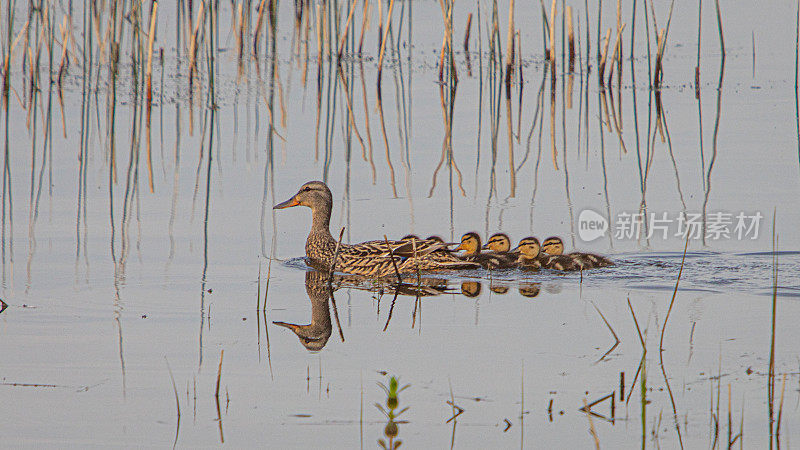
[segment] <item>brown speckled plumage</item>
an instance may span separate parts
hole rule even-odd
[[[567,260],[560,258],[553,260],[553,264],[563,265],[565,267],[573,267],[566,269],[557,269],[560,270],[582,270],[605,267],[613,265],[612,261],[602,256],[590,253],[575,252],[563,254],[564,247],[562,240],[558,237],[550,237],[545,240],[542,245],[542,250],[548,254],[554,256],[570,258],[573,262],[568,262]]]
[[[406,239],[389,241],[370,241],[351,245],[342,242],[336,262],[336,271],[368,277],[382,277],[395,275],[394,264],[400,274],[410,274],[420,271],[448,270],[478,268],[477,264],[463,261],[450,254],[443,243],[433,240]],[[309,264],[315,267],[328,268],[333,263],[337,242],[330,233],[329,226],[332,204],[332,194],[324,182],[312,181],[303,185],[296,195],[274,208],[279,209],[301,205],[312,209],[312,226],[306,242],[305,249]]]

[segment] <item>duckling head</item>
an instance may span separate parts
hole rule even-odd
[[[324,207],[330,210],[332,203],[332,195],[330,190],[324,182],[318,181],[311,181],[304,184],[294,196],[287,200],[274,206],[273,209],[282,209],[297,206],[306,206],[314,210],[322,210]]]
[[[460,245],[453,251],[464,250],[468,254],[476,254],[480,252],[481,246],[481,241],[480,237],[477,233],[473,232],[468,232],[462,236]]]
[[[412,234],[408,234],[408,235],[402,237],[401,240],[405,241],[406,240],[410,240],[414,239],[418,241],[422,240],[416,235]]]
[[[432,235],[426,238],[429,241],[434,241],[440,243],[444,243],[444,240],[440,237],[436,235]]]
[[[496,233],[490,237],[483,249],[489,249],[496,252],[509,252],[511,245],[509,237],[503,233]]]
[[[564,250],[564,246],[561,238],[557,237],[550,237],[545,239],[541,246],[543,251],[549,255],[562,255]]]
[[[540,243],[537,238],[533,237],[526,237],[520,241],[520,244],[513,250],[516,252],[520,252],[520,259],[534,259],[538,257],[540,253],[541,249]]]

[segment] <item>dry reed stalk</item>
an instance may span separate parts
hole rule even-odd
[[[780,432],[782,419],[782,415],[784,399],[784,395],[786,383],[787,375],[788,374],[784,373],[782,379],[782,386],[779,404],[777,420],[775,436],[778,448],[780,448]]]
[[[717,16],[718,28],[721,50],[722,58],[724,59],[726,54],[725,50],[724,39],[723,28],[721,18],[721,14],[719,6],[719,0],[715,0]]]
[[[243,64],[244,58],[244,38],[245,28],[243,12],[243,4],[241,1],[238,5],[236,30],[239,30],[236,34],[236,46],[238,53],[238,65],[237,82],[244,73],[244,68]]]
[[[362,25],[360,34],[358,50],[358,54],[361,55],[362,53],[364,35],[368,24],[369,13],[368,12],[369,0],[365,0],[362,13]],[[381,1],[383,0],[378,0]]]
[[[367,162],[366,149],[363,139],[360,134],[357,127],[353,111],[351,99],[349,95],[345,95],[346,103],[348,111],[348,117],[350,124],[353,128],[362,150],[362,159]],[[349,92],[349,89],[347,81],[342,69],[341,66],[337,69],[337,73],[338,73],[345,92]]]
[[[772,283],[772,298],[771,319],[770,350],[768,367],[767,390],[770,427],[770,433],[772,430],[774,410],[775,384],[775,369],[776,327],[777,305],[778,267],[778,242],[775,225],[776,223],[776,214],[774,210],[773,214],[772,239],[772,274],[773,278]]]
[[[257,312],[260,308],[260,297],[261,277],[261,261],[259,257],[258,273],[257,284],[257,306],[256,310]]]
[[[657,47],[655,68],[654,75],[653,84],[656,90],[660,89],[662,76],[662,63],[663,53],[665,45],[665,29],[661,29],[658,34],[657,41]]]
[[[255,27],[253,42],[253,54],[252,59],[257,60],[258,58],[258,44],[260,37],[261,32],[263,28],[265,5],[266,7],[266,0],[261,0],[257,10],[258,12]]]
[[[317,4],[316,11],[317,19],[315,25],[316,34],[317,42],[317,61],[318,65],[322,63],[323,59],[322,29],[322,13],[321,6]],[[322,74],[319,72],[318,76]]]
[[[148,30],[148,53],[146,69],[146,85],[147,107],[148,112],[151,108],[152,94],[152,86],[151,82],[152,74],[153,45],[155,37],[155,30],[158,8],[158,2],[153,0],[151,12],[150,23]],[[151,187],[151,193],[152,191],[152,185]]]
[[[697,61],[695,69],[695,98],[699,100],[700,96],[700,79],[701,43],[701,36],[702,14],[702,0],[698,0],[698,20],[697,57]]]
[[[341,243],[345,229],[343,226],[340,231],[339,238],[335,249],[333,261],[329,269],[328,278],[328,287],[330,288],[332,285],[333,277],[340,249]]]
[[[349,30],[352,19],[355,9],[358,0],[353,0],[348,17],[345,24],[345,28],[340,39],[337,54],[337,59],[341,59],[345,43]]]
[[[549,61],[550,57],[549,41],[549,21],[546,10],[543,0],[540,0],[542,19],[542,25],[543,48],[544,57],[545,61]]]
[[[393,251],[388,241],[388,239],[386,235],[384,235],[385,242],[390,254],[390,258],[397,278],[398,280],[398,284],[402,284],[402,278],[399,272],[394,256]]]
[[[523,85],[523,67],[521,43],[521,37],[520,32],[521,31],[517,30],[515,40],[517,44],[517,55],[520,55],[517,59],[518,63],[519,86],[522,87]],[[519,92],[520,98],[520,111],[521,111],[522,99],[522,89],[521,87]],[[518,123],[518,127],[517,141],[519,142],[520,137],[519,136],[520,125]],[[521,120],[521,112],[518,115],[518,122]]]
[[[608,80],[608,84],[610,88],[612,85],[612,77],[614,69],[614,63],[617,62],[621,55],[620,54],[622,42],[622,34],[626,25],[624,22],[617,31],[614,49],[612,54],[611,63],[611,67],[609,71]],[[613,107],[613,95],[612,97],[612,109]],[[620,67],[618,63],[618,69]]]
[[[390,0],[388,13],[386,21],[387,25],[383,31],[383,35],[381,39],[379,56],[378,73],[378,86],[380,86],[382,75],[382,68],[385,51],[386,44],[386,40],[388,35],[389,26],[388,26],[391,22],[391,18],[393,10],[393,7],[395,0]]]
[[[440,55],[439,78],[439,82],[442,83],[443,79],[444,55],[447,54],[450,65],[450,74],[455,80],[457,83],[457,75],[454,63],[452,41],[452,22],[453,2],[446,8],[443,0],[439,0],[440,8],[441,8],[445,31],[442,48]]]
[[[466,26],[465,28],[464,49],[465,53],[469,53],[469,43],[471,32],[472,16],[473,18],[472,13],[469,13]]]
[[[597,450],[601,449],[600,448],[600,444],[598,436],[595,429],[591,414],[589,413],[589,409],[588,404],[586,399],[584,397],[583,401],[584,407],[584,412],[586,415],[589,422],[590,428],[590,432],[593,438],[593,441]]]
[[[555,66],[556,68],[555,59],[555,19],[557,10],[556,9],[556,0],[552,0],[551,7],[549,36],[550,50],[551,76],[552,79],[555,79]]]
[[[447,38],[445,34],[442,40],[440,51],[440,56],[438,66],[439,67],[438,74],[438,79],[440,84],[443,83],[443,77],[444,59],[446,51],[447,43]]]
[[[26,32],[30,23],[29,19],[23,26],[21,30],[16,37],[11,45],[10,45],[4,61],[3,73],[7,83],[10,83],[10,66],[13,61],[13,52],[15,47],[16,47],[24,33]],[[7,96],[10,86],[6,83],[4,86],[4,94]]]
[[[565,10],[566,14],[567,30],[568,34],[568,38],[569,70],[571,73],[574,66],[575,52],[575,48],[573,27],[573,23],[572,10],[571,6],[566,6]]]
[[[377,51],[379,55],[382,46],[383,38],[384,19],[383,8],[383,0],[378,0],[378,18],[379,20],[377,36],[378,41],[377,42]]]
[[[515,34],[514,31],[514,0],[510,0],[509,6],[506,51],[506,82],[507,86],[510,85],[510,81],[514,70],[514,64],[515,54],[514,39]],[[555,4],[555,0],[553,0],[553,4]]]
[[[621,20],[621,1],[617,0],[616,7],[616,20],[617,30],[624,26]],[[621,76],[622,66],[622,41],[621,39],[617,41],[619,46],[618,53],[618,57],[617,62],[619,75]]]
[[[222,366],[224,353],[224,349],[222,349],[220,354],[220,358],[218,368],[218,372],[216,380],[215,397],[217,399],[219,398],[219,394],[221,375]]]
[[[172,384],[173,389],[176,402],[177,418],[177,423],[176,427],[179,431],[180,427],[181,414],[179,397],[176,386],[174,377],[168,362],[165,355],[165,360],[168,370]],[[177,444],[178,434],[177,430],[176,432],[175,440],[173,444],[173,450]],[[188,386],[187,391],[188,393]]]
[[[203,0],[203,4],[199,11],[199,16],[190,40],[189,51],[190,60],[189,65],[190,76],[189,81],[191,86],[194,72],[196,69],[196,61],[197,57],[199,33],[201,32],[200,25],[204,22],[205,4],[205,0]]]
[[[613,29],[609,28],[606,34],[604,47],[600,57],[598,68],[598,80],[600,86],[604,86],[604,72],[606,63],[608,47],[610,42],[610,38],[612,30]]]

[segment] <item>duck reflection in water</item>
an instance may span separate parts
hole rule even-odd
[[[303,325],[277,321],[272,323],[292,330],[297,335],[302,345],[310,351],[321,351],[325,346],[332,333],[332,326],[329,305],[329,300],[332,295],[332,289],[327,282],[327,275],[316,270],[306,271],[305,280],[306,292],[311,303],[311,323]]]
[[[362,277],[338,274],[333,277],[332,284],[328,285],[328,273],[323,271],[310,270],[305,272],[305,287],[312,308],[311,315],[311,322],[307,324],[299,324],[275,321],[274,324],[292,330],[306,349],[316,352],[322,350],[326,345],[332,333],[331,311],[329,303],[333,296],[334,291],[341,288],[350,288],[377,293],[381,297],[386,294],[393,295],[401,295],[419,298],[453,292],[458,292],[448,287],[446,280],[433,278],[420,278],[417,284],[386,285],[370,283]]]

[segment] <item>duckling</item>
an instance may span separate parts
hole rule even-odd
[[[542,268],[566,271],[581,270],[582,266],[575,260],[565,255],[550,255],[542,253],[542,249],[537,238],[533,237],[526,237],[520,241],[518,247],[512,252],[518,254],[517,262],[520,268],[531,270],[538,270]]]
[[[614,264],[612,261],[605,257],[591,253],[573,252],[566,255],[565,256],[572,258],[580,265],[582,269],[588,269],[606,267]],[[549,237],[542,243],[542,250],[551,255],[562,255],[564,250],[563,241],[558,237]]]
[[[513,255],[507,254],[502,254],[493,252],[487,253],[481,253],[481,240],[478,234],[474,232],[468,232],[462,236],[460,245],[453,250],[455,251],[464,250],[465,254],[459,257],[465,261],[475,262],[488,269],[501,269],[514,267],[516,263]]]
[[[281,209],[298,206],[310,207],[312,214],[312,226],[305,245],[307,261],[310,266],[327,268],[332,266],[336,256],[336,270],[340,272],[370,277],[384,277],[391,276],[396,272],[410,274],[422,271],[466,269],[481,267],[476,263],[463,260],[447,252],[441,243],[430,241],[415,241],[403,240],[395,241],[375,240],[352,245],[343,243],[339,247],[338,258],[336,254],[337,242],[330,233],[329,227],[333,201],[332,193],[326,184],[320,181],[312,181],[304,184],[296,194],[289,199],[274,206],[273,209]]]
[[[506,234],[502,233],[494,233],[489,239],[483,249],[487,249],[491,250],[496,253],[501,254],[510,252],[511,242],[509,238]]]

